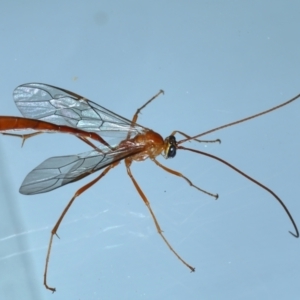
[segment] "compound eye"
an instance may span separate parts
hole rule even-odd
[[[167,157],[170,158],[171,158],[175,157],[176,153],[176,147],[173,145],[172,144],[169,148]]]
[[[168,137],[169,143],[172,144],[176,144],[176,140],[175,136],[172,135]]]

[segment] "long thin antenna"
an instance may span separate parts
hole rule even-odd
[[[273,111],[282,107],[294,101],[300,97],[300,94],[298,94],[298,95],[287,101],[270,109],[264,111],[256,114],[239,120],[234,122],[223,125],[207,131],[203,133],[199,134],[195,136],[184,139],[177,142],[178,145],[183,143],[187,141],[193,140],[205,135],[216,131],[221,129],[235,125],[249,120],[263,115]]]
[[[283,208],[287,214],[294,227],[296,234],[295,234],[290,231],[288,232],[292,235],[297,238],[299,237],[299,232],[296,224],[293,218],[288,209],[281,199],[270,189],[256,180],[251,177],[240,170],[226,161],[218,157],[211,154],[194,149],[188,148],[182,146],[178,146],[177,149],[181,149],[186,150],[207,156],[216,160],[217,160],[231,168],[238,173],[245,177],[249,180],[256,184],[271,194],[280,204]]]

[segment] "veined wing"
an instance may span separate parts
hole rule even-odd
[[[72,92],[46,84],[36,83],[29,83],[18,86],[13,93],[13,97],[16,105],[24,117],[41,120],[60,125],[64,125],[91,132],[96,132],[100,135],[119,139],[120,141],[127,138],[129,131],[131,138],[145,130],[145,128],[137,124],[132,125],[130,120],[126,119],[83,97]]]
[[[106,152],[105,154],[95,150],[75,155],[52,157],[44,161],[29,173],[24,180],[19,190],[21,194],[30,195],[47,192],[67,184],[81,179],[107,166],[116,161],[119,161],[127,157],[139,153],[142,147],[136,146],[130,149],[124,148]]]

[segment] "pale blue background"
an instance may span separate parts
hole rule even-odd
[[[184,181],[168,174],[149,161],[133,164],[132,171],[149,199],[166,236],[174,247],[197,271],[192,274],[174,257],[158,235],[147,210],[130,181],[122,164],[75,202],[59,230],[60,240],[55,238],[49,269],[49,284],[58,288],[54,296],[43,287],[44,262],[51,228],[74,192],[93,176],[50,193],[28,197],[17,192],[27,173],[48,157],[88,151],[88,146],[73,137],[56,134],[40,136],[27,141],[22,149],[20,139],[0,136],[1,174],[0,189],[0,299],[265,299],[299,299],[300,263],[300,240],[291,237],[287,230],[294,230],[283,210],[269,194],[219,163],[192,153],[178,152],[176,159],[161,162],[183,173],[203,188],[221,195],[217,202],[187,185]],[[43,82],[74,91],[130,119],[136,109],[160,89],[165,89],[165,94],[143,112],[138,122],[166,136],[176,129],[195,134],[255,113],[281,103],[300,92],[300,2],[289,1],[0,1],[0,67],[1,115],[20,115],[13,102],[12,91],[18,85],[29,82]],[[256,120],[212,134],[210,138],[222,138],[222,145],[187,144],[222,157],[274,190],[284,201],[300,227],[299,167],[300,139],[300,101]]]

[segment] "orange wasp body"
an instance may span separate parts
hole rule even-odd
[[[294,237],[299,237],[298,228],[286,206],[282,201],[273,191],[232,165],[220,158],[205,152],[181,146],[184,142],[193,140],[199,142],[220,142],[220,140],[210,141],[203,141],[198,138],[209,133],[240,123],[273,111],[298,99],[300,95],[270,109],[249,117],[216,128],[192,137],[180,131],[175,131],[168,137],[164,139],[157,133],[136,123],[139,112],[159,95],[163,93],[162,90],[153,97],[137,110],[131,121],[122,117],[87,99],[69,91],[45,84],[35,83],[28,83],[16,88],[13,95],[15,103],[25,118],[19,117],[0,116],[0,133],[22,137],[24,140],[40,133],[55,132],[73,134],[94,149],[87,152],[75,155],[53,157],[46,160],[30,172],[24,180],[20,188],[21,194],[36,194],[50,191],[64,185],[78,180],[99,170],[104,169],[100,175],[82,187],[76,192],[63,211],[52,230],[47,253],[44,276],[44,284],[46,288],[54,292],[55,288],[48,286],[47,281],[48,266],[53,238],[57,233],[60,224],[75,198],[92,186],[123,160],[124,160],[127,172],[135,187],[150,212],[158,232],[169,248],[183,264],[187,266],[191,271],[196,271],[193,267],[183,260],[172,247],[164,236],[158,222],[147,198],[133,176],[130,168],[132,161],[142,161],[149,158],[158,166],[170,173],[183,178],[193,187],[217,199],[219,195],[210,193],[197,187],[184,175],[161,164],[155,159],[160,154],[167,158],[174,158],[177,150],[181,149],[190,151],[210,157],[223,163],[270,193],[281,205],[290,219],[295,229],[295,233],[290,232]],[[181,134],[185,138],[176,142],[175,134]],[[95,141],[101,145],[94,145]],[[113,142],[109,141],[113,137]]]

